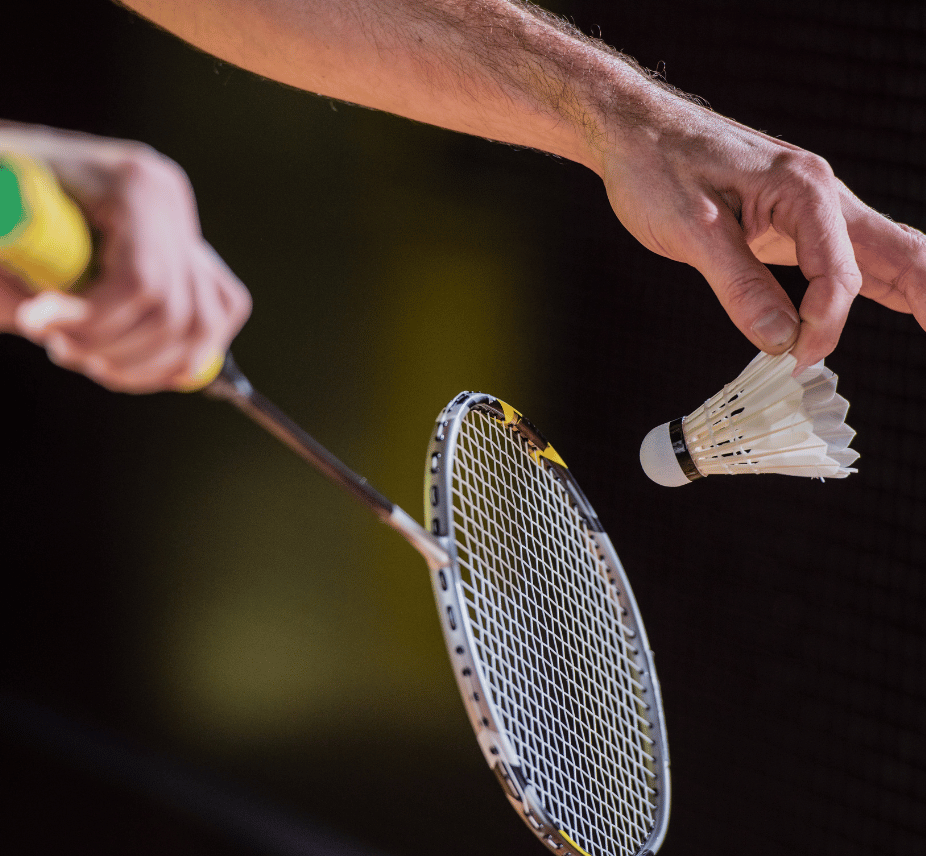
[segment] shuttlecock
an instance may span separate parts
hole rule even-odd
[[[641,445],[640,458],[645,473],[662,486],[678,486],[712,474],[775,473],[820,478],[843,478],[857,470],[850,467],[860,455],[848,447],[855,433],[844,421],[850,403],[836,392],[837,376],[820,362],[792,378],[797,359],[789,354],[776,356],[760,353],[735,380],[689,415],[651,430]]]

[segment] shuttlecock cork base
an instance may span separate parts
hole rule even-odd
[[[848,447],[856,433],[844,421],[850,403],[836,392],[837,376],[820,362],[792,378],[797,359],[789,354],[776,356],[760,353],[734,381],[689,415],[652,429],[644,440],[640,452],[641,466],[651,479],[662,486],[679,486],[709,475],[775,473],[816,478],[843,478],[856,471],[851,465],[860,455]]]

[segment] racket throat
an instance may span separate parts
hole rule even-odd
[[[228,353],[220,373],[204,391],[212,397],[228,401],[283,442],[332,482],[346,490],[420,552],[433,572],[450,564],[449,555],[437,539],[409,515],[373,488],[366,480],[353,471],[255,389]]]
[[[391,512],[384,522],[405,538],[424,558],[429,568],[432,572],[448,567],[451,561],[448,553],[435,537],[425,529],[406,512],[397,505],[393,505]]]

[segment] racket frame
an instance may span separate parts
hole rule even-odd
[[[438,416],[437,429],[428,449],[425,509],[434,527],[430,533],[346,466],[252,387],[228,354],[218,376],[202,390],[210,396],[228,401],[286,444],[331,481],[348,492],[416,548],[428,564],[455,675],[481,749],[514,806],[541,841],[561,856],[588,856],[567,834],[556,829],[537,793],[521,771],[516,754],[500,726],[501,720],[485,688],[464,603],[452,531],[452,506],[439,496],[432,504],[434,488],[449,499],[452,456],[463,414],[478,406],[492,412],[519,433],[541,456],[548,446],[532,426],[515,411],[490,396],[463,393]],[[654,830],[639,851],[640,855],[657,850],[667,826],[669,803],[668,754],[659,688],[645,632],[633,597],[617,556],[585,497],[561,461],[537,458],[538,465],[551,466],[592,530],[603,557],[620,585],[620,601],[633,619],[644,668],[639,672],[648,696],[656,758],[656,780],[662,790]],[[56,220],[54,251],[59,254],[73,244],[77,248],[66,272],[42,267],[40,278],[45,286],[67,291],[91,262],[92,246],[77,233],[86,228],[76,208],[72,217]],[[39,209],[64,210],[70,204],[50,174],[45,180],[50,191],[41,198]],[[15,251],[24,248],[31,264],[48,260],[47,243],[40,245],[17,233]]]
[[[453,530],[452,481],[456,447],[463,420],[470,410],[479,410],[519,433],[538,465],[549,467],[594,535],[595,543],[616,585],[616,595],[635,632],[640,682],[645,686],[647,712],[654,749],[654,776],[658,792],[654,828],[636,852],[641,856],[657,852],[667,832],[670,804],[669,757],[661,693],[653,662],[653,656],[636,601],[615,550],[578,483],[536,428],[517,411],[488,394],[463,392],[452,400],[438,417],[427,452],[424,496],[425,524],[451,558],[447,566],[432,569],[431,580],[454,675],[480,749],[514,809],[542,843],[559,856],[611,856],[615,854],[587,853],[556,823],[526,775],[494,703],[479,658],[466,604]]]
[[[278,438],[332,482],[349,493],[404,538],[423,556],[431,572],[431,581],[454,676],[481,751],[513,807],[540,841],[559,856],[611,856],[615,854],[588,853],[556,825],[536,788],[528,781],[484,678],[465,602],[453,533],[452,483],[454,455],[463,418],[473,409],[480,410],[518,433],[539,466],[548,467],[592,532],[598,552],[616,583],[615,596],[628,616],[636,638],[638,678],[643,685],[655,760],[653,774],[659,792],[653,830],[637,851],[638,856],[656,853],[666,833],[669,813],[669,759],[661,695],[645,630],[633,594],[612,544],[572,474],[535,427],[514,409],[486,393],[460,393],[439,415],[427,451],[425,487],[425,519],[430,532],[343,463],[255,389],[228,354],[219,374],[204,391],[211,397],[226,400]]]

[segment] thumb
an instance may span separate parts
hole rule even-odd
[[[722,224],[710,235],[706,232],[701,234],[697,257],[691,262],[706,279],[726,312],[740,331],[759,349],[771,354],[779,354],[788,350],[797,340],[800,330],[800,322],[797,310],[768,268],[758,260],[750,249],[740,228],[731,215],[729,224]]]

